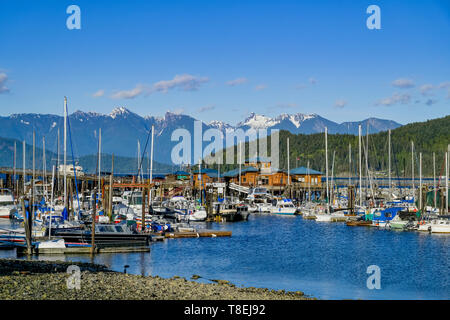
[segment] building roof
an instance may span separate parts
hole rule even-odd
[[[218,171],[216,169],[202,168],[201,171],[202,176],[204,174],[205,174],[212,178],[217,178],[218,176]],[[194,172],[193,170],[193,174],[199,174],[200,172],[199,170],[195,170]]]
[[[165,179],[166,176],[163,174],[152,174],[152,179]]]
[[[292,169],[290,171],[291,176],[292,175],[319,175],[323,174],[322,172],[309,168],[309,169],[305,167],[300,167]]]
[[[177,171],[171,174],[174,175],[181,176],[179,175],[186,176],[190,176],[190,173],[189,173],[185,171]]]
[[[228,171],[223,174],[224,177],[234,177],[239,176],[239,168],[236,169]],[[247,172],[256,172],[260,171],[258,169],[251,166],[246,166],[248,167],[242,167],[241,170],[241,175],[246,173]]]

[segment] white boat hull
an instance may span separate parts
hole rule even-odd
[[[450,233],[450,222],[448,221],[442,220],[438,220],[432,222],[419,225],[418,230],[419,231],[435,233]]]
[[[271,213],[276,214],[290,215],[294,215],[296,212],[297,211],[296,208],[274,208]]]

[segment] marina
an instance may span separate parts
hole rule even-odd
[[[68,164],[66,158],[67,139],[64,134],[64,164],[59,164],[59,156],[51,172],[36,170],[34,147],[32,170],[22,172],[15,167],[3,169],[0,183],[0,258],[87,262],[103,264],[114,271],[151,276],[188,278],[197,275],[200,282],[220,278],[237,285],[292,291],[301,290],[322,299],[448,299],[450,281],[446,273],[449,268],[450,221],[448,192],[449,176],[448,151],[444,152],[438,179],[434,168],[433,177],[423,177],[422,154],[411,147],[411,175],[409,179],[392,177],[391,160],[391,130],[387,134],[388,156],[387,178],[376,178],[383,173],[370,170],[369,149],[363,150],[363,136],[359,125],[357,176],[339,177],[335,174],[335,151],[330,166],[327,127],[323,136],[325,172],[313,169],[310,163],[305,167],[281,169],[273,167],[271,159],[266,157],[250,157],[239,163],[238,168],[221,172],[219,168],[208,168],[202,163],[171,173],[154,175],[152,169],[143,175],[142,158],[138,158],[135,175],[114,175],[114,156],[111,157],[111,172],[101,172],[101,129],[98,136],[97,173],[85,173],[77,163]],[[374,265],[382,269],[383,291],[369,291],[366,282],[367,268]],[[138,141],[138,155],[153,154],[154,136],[152,126],[142,152]],[[419,278],[411,279],[407,274],[422,274]],[[419,176],[414,176],[414,169],[418,164]],[[67,116],[67,99],[63,108]],[[433,168],[437,164],[433,153]],[[350,144],[348,158],[352,158]],[[416,155],[420,162],[414,164]],[[287,138],[287,150],[291,141]],[[154,160],[150,157],[150,169]]]

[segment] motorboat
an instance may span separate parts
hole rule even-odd
[[[297,212],[297,208],[290,199],[283,199],[277,201],[276,205],[272,208],[271,213],[275,214],[286,215],[295,215]]]
[[[182,196],[174,196],[167,202],[163,205],[167,208],[174,211],[177,221],[205,221],[207,217],[207,213],[205,208],[201,205],[195,201],[189,201]]]
[[[135,231],[130,229],[125,223],[121,224],[95,224],[95,242],[96,246],[101,247],[137,246],[147,246],[149,243],[149,234],[140,234]],[[92,233],[90,228],[80,230],[56,230],[55,235],[56,237],[64,239],[66,242],[91,243],[92,239]]]
[[[262,198],[255,198],[254,200],[250,200],[248,204],[248,209],[250,213],[270,213],[272,210],[273,206],[271,202],[266,199]]]
[[[448,217],[444,218],[445,217],[438,217],[440,218],[435,218],[428,221],[424,221],[424,220],[420,221],[418,225],[418,231],[424,231],[432,233],[450,233],[450,220]]]
[[[231,222],[244,221],[248,220],[249,213],[248,206],[243,203],[232,202],[227,200],[223,200],[225,201],[217,202],[213,203],[213,213],[216,220],[227,222]]]
[[[8,219],[13,218],[18,216],[18,210],[16,205],[14,199],[13,193],[8,189],[0,189],[0,218],[4,218]]]

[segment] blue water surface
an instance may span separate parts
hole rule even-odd
[[[251,215],[249,221],[233,223],[213,223],[206,226],[211,229],[232,230],[232,237],[177,239],[167,239],[162,242],[152,243],[150,253],[97,254],[93,259],[88,255],[39,255],[33,259],[94,262],[104,264],[116,271],[124,271],[124,265],[129,265],[128,273],[148,275],[156,275],[167,278],[176,275],[189,279],[194,274],[202,276],[198,281],[209,281],[214,278],[228,280],[239,286],[250,286],[293,291],[302,291],[306,294],[323,299],[448,299],[450,295],[450,265],[449,254],[450,236],[415,232],[399,232],[367,227],[350,227],[342,223],[322,223],[303,219],[299,216]],[[380,268],[380,289],[368,289],[367,282],[372,273],[367,273],[367,268],[373,264]],[[16,257],[15,252],[11,250],[1,250],[0,257]]]

